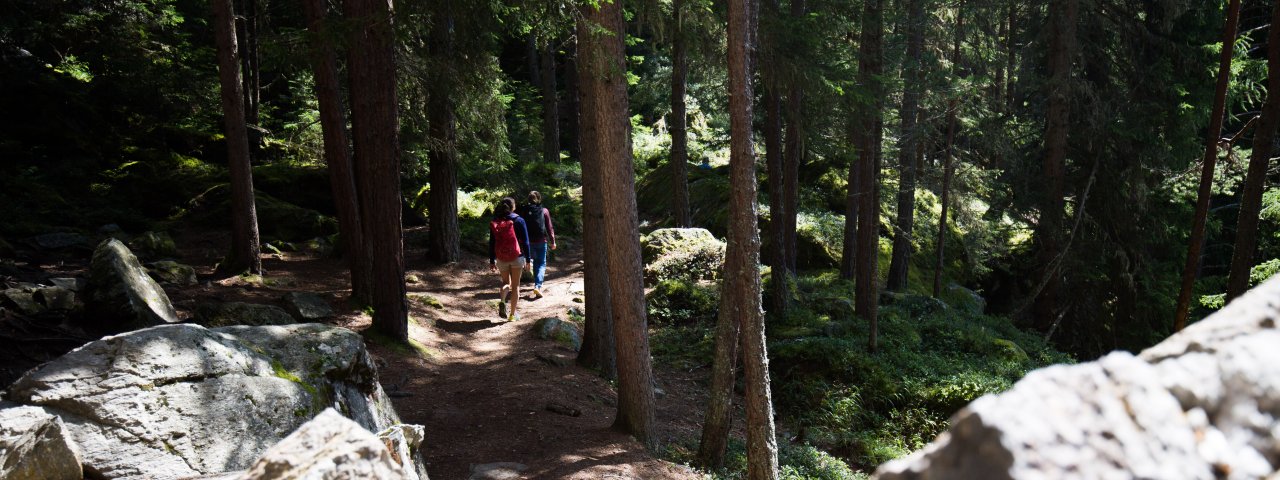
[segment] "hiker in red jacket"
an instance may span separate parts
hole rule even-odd
[[[519,285],[522,270],[532,270],[532,263],[528,232],[524,220],[515,212],[516,204],[513,198],[505,197],[495,206],[495,214],[490,223],[489,251],[490,255],[490,270],[499,273],[504,283],[500,291],[499,316],[504,317],[509,321],[516,321],[520,319],[517,309],[519,294]],[[507,309],[508,296],[511,304],[509,316]]]

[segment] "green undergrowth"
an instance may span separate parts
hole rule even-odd
[[[854,471],[844,462],[823,451],[805,443],[791,443],[779,441],[779,454],[780,480],[862,480],[870,478],[867,474]],[[747,458],[745,445],[740,439],[732,438],[726,450],[725,464],[722,468],[703,471],[707,480],[734,480],[746,478]],[[697,441],[686,440],[665,446],[662,455],[669,460],[677,463],[696,467]]]
[[[1006,318],[984,315],[961,295],[944,296],[944,300],[908,293],[883,295],[879,312],[878,353],[868,353],[868,324],[854,316],[853,283],[838,278],[835,272],[810,272],[796,279],[792,307],[786,316],[772,316],[766,321],[774,403],[780,423],[795,432],[795,441],[813,446],[811,457],[850,466],[855,471],[871,472],[877,465],[923,447],[947,427],[947,419],[963,406],[982,395],[1004,391],[1033,368],[1073,361],[1070,357],[1051,348],[1040,336],[1019,330]],[[650,294],[650,314],[654,320],[653,351],[657,361],[685,369],[711,364],[716,306],[715,288],[663,281]],[[854,478],[801,473],[787,478]],[[721,478],[737,478],[732,467]]]

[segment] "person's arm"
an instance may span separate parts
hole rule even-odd
[[[516,230],[517,239],[520,243],[522,253],[526,260],[526,266],[532,266],[532,260],[529,236],[526,224],[522,218],[517,217],[514,222],[517,227]]]
[[[556,243],[554,230],[551,218],[548,209],[544,208],[543,207],[542,212],[546,229],[547,238],[549,242],[549,246],[553,251],[556,247]]]
[[[496,247],[494,235],[492,225],[489,232],[489,248],[490,266],[494,265],[496,262],[496,252],[495,247]]]

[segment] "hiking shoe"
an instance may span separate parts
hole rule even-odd
[[[517,313],[513,313],[507,318],[508,322],[516,322],[520,320],[520,315]]]
[[[498,306],[498,311],[499,317],[507,317],[506,299],[499,301]]]
[[[534,287],[532,291],[533,297],[536,299],[541,298],[544,296],[541,292],[541,287]]]

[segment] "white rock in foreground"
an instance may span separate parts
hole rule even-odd
[[[395,459],[382,440],[364,428],[331,409],[327,409],[271,448],[239,478],[243,480],[361,480],[366,479],[397,480],[414,478]]]
[[[78,449],[67,436],[66,428],[59,418],[38,407],[10,407],[0,409],[0,479],[13,480],[78,480],[84,477]]]
[[[245,469],[266,450],[325,408],[335,407],[368,431],[380,431],[400,422],[377,379],[375,366],[358,334],[347,329],[318,324],[207,329],[196,325],[180,324],[154,327],[104,338],[85,345],[28,373],[9,388],[9,399],[22,404],[41,406],[62,419],[82,453],[85,471],[92,476],[111,479],[158,479],[192,477]]]
[[[920,452],[882,465],[875,475],[880,479],[1047,479],[1062,478],[1235,479],[1275,477],[1280,461],[1280,366],[1280,279],[1278,275],[1230,304],[1225,308],[1136,356],[1116,352],[1097,361],[1070,366],[1053,366],[1033,372],[1005,393],[981,397],[951,417],[951,428]]]

